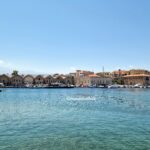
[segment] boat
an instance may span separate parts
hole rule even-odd
[[[2,83],[0,83],[0,87],[4,87],[4,84]]]
[[[101,85],[97,86],[97,88],[108,88],[108,86],[106,85]]]
[[[91,86],[87,86],[90,88],[97,88],[97,85],[89,85]]]
[[[0,90],[1,93],[3,91],[1,90]]]
[[[105,88],[105,86],[103,85],[99,85],[98,88]]]
[[[125,88],[125,86],[123,85],[119,85],[119,88]]]
[[[144,87],[140,84],[136,84],[132,87],[135,88],[142,88]]]
[[[108,88],[119,88],[119,85],[115,84],[113,85],[109,85]]]
[[[32,88],[33,86],[33,84],[27,84],[26,83],[25,88]]]
[[[72,85],[68,85],[60,83],[53,83],[52,85],[43,87],[44,88],[74,88],[76,86]]]

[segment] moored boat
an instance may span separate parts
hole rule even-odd
[[[135,88],[142,88],[144,87],[140,84],[136,84],[132,87]]]
[[[74,88],[74,85],[68,85],[60,83],[53,83],[52,85],[43,87],[44,88]]]
[[[108,88],[119,88],[119,85],[115,84],[113,85],[109,85]]]

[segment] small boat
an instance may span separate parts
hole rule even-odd
[[[91,85],[87,87],[91,88],[96,88],[98,86],[94,85]]]
[[[113,85],[109,85],[108,88],[119,88],[119,85],[115,84]]]
[[[74,88],[74,86],[72,85],[67,85],[60,83],[54,83],[49,86],[45,86],[44,88]]]
[[[103,87],[105,86],[102,85],[98,86],[98,88],[105,88]]]
[[[1,93],[3,91],[1,90],[0,90]]]
[[[135,88],[142,88],[144,87],[140,84],[136,84],[132,87]]]
[[[105,85],[99,85],[98,88],[107,88],[107,86]]]

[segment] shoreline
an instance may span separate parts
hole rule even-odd
[[[0,89],[150,89],[150,87],[114,87],[116,88],[112,87],[113,88],[105,87],[0,87]]]

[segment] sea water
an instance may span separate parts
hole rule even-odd
[[[74,88],[72,89],[4,89],[0,94],[0,150],[149,150],[150,148],[150,89],[111,89],[89,88]]]

